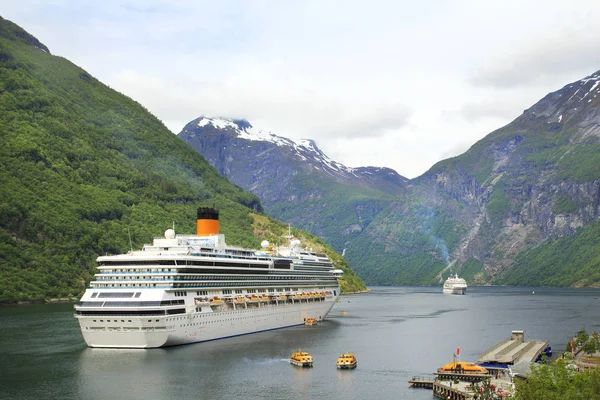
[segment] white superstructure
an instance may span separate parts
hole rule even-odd
[[[132,348],[148,348],[170,346],[217,339],[303,324],[306,318],[324,319],[335,303],[340,293],[337,277],[341,276],[341,270],[335,270],[328,256],[310,251],[289,248],[285,257],[270,251],[257,252],[227,246],[221,234],[201,234],[200,227],[197,235],[177,235],[170,229],[165,232],[165,237],[154,239],[153,244],[144,246],[142,250],[119,255],[97,257],[98,272],[75,309],[84,339],[89,347]],[[201,215],[208,216],[208,222],[216,225],[218,233],[218,213],[212,209],[198,209],[198,227],[202,224]]]
[[[451,274],[445,282],[443,288],[443,293],[450,294],[465,294],[467,287],[467,283],[463,278],[459,278],[458,274],[454,275]]]

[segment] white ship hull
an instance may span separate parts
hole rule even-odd
[[[449,294],[464,295],[466,292],[466,287],[454,287],[448,288],[444,287],[443,292],[445,294]]]
[[[186,344],[213,340],[277,329],[304,324],[306,318],[324,319],[335,303],[336,297],[331,296],[323,301],[298,302],[294,304],[266,305],[260,307],[237,310],[227,310],[223,312],[209,312],[203,313],[195,312],[170,316],[122,317],[107,317],[77,316],[85,342],[91,347],[120,348],[153,348]]]

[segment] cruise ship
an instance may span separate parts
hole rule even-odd
[[[464,295],[466,292],[467,284],[464,278],[459,278],[458,274],[453,275],[451,274],[445,282],[443,288],[443,293],[450,294],[459,294]]]
[[[304,324],[307,318],[325,319],[341,292],[337,279],[343,271],[335,269],[327,255],[300,248],[300,241],[290,239],[289,246],[278,248],[263,240],[262,250],[256,251],[227,246],[223,235],[219,233],[219,212],[213,208],[199,208],[197,214],[196,235],[176,235],[173,229],[168,229],[163,237],[155,239],[140,250],[118,255],[101,256],[97,258],[98,271],[75,308],[82,334],[87,346],[105,348],[155,348],[201,342]]]

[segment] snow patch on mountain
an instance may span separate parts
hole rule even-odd
[[[269,142],[281,147],[290,147],[298,157],[304,160],[312,160],[323,165],[322,169],[332,174],[346,173],[356,176],[353,169],[331,159],[317,147],[315,141],[308,139],[291,139],[275,135],[269,131],[256,128],[244,120],[238,121],[222,118],[213,118],[204,116],[198,122],[198,127],[205,127],[209,124],[218,129],[233,130],[240,139],[251,141],[260,141]],[[314,165],[315,169],[319,166]]]

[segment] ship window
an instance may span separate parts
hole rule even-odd
[[[133,297],[134,293],[130,292],[106,292],[104,293],[99,293],[98,298],[129,298]]]
[[[95,298],[96,297],[98,293],[97,292],[93,292],[95,293],[92,293],[91,298]]]

